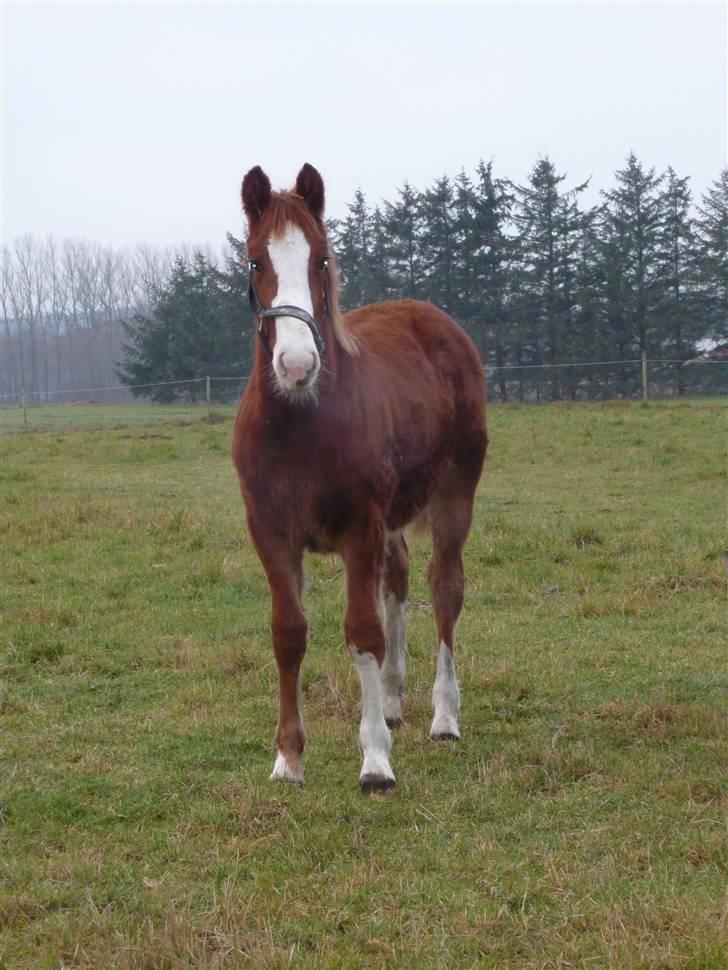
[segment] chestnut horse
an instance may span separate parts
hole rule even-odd
[[[304,550],[339,553],[345,566],[347,597],[345,636],[361,681],[362,711],[359,737],[363,758],[360,782],[363,791],[383,791],[394,787],[389,727],[401,721],[405,662],[405,608],[408,586],[408,550],[402,529],[417,519],[432,529],[433,552],[428,574],[437,626],[438,649],[430,736],[434,739],[458,739],[460,698],[453,656],[454,630],[463,602],[464,578],[462,556],[487,445],[483,367],[474,344],[456,322],[431,304],[410,299],[366,306],[341,316],[338,305],[338,280],[323,221],[324,188],[320,173],[306,163],[290,192],[272,192],[269,179],[257,165],[243,178],[242,199],[249,226],[248,247],[251,299],[259,331],[254,366],[236,418],[232,454],[240,479],[250,535],[268,578],[272,603],[272,641],[278,668],[280,712],[276,736],[277,756],[271,778],[303,782],[304,731],[300,703],[300,669],[306,648],[307,624],[302,603]]]

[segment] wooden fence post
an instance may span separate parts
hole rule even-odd
[[[206,395],[208,415],[208,423],[211,423],[211,383],[210,378],[208,375],[206,378]]]
[[[647,357],[647,353],[643,349],[642,354],[642,397],[643,405],[648,405],[648,380]]]

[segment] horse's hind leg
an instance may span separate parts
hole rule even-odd
[[[409,564],[407,544],[402,532],[388,533],[386,540],[382,593],[385,636],[385,656],[381,671],[382,695],[384,714],[388,726],[392,727],[400,724],[402,720],[402,698],[405,676],[405,613],[408,590]]]
[[[433,539],[433,552],[428,575],[437,627],[438,641],[437,671],[432,696],[434,714],[429,736],[437,740],[457,740],[460,736],[458,721],[460,698],[453,653],[455,628],[462,607],[464,594],[464,576],[462,553],[471,523],[474,497],[477,480],[453,466],[439,487],[429,507],[429,517]]]

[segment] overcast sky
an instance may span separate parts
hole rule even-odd
[[[726,163],[726,6],[724,2],[530,3],[232,3],[195,2],[19,3],[3,2],[3,239],[27,232],[88,238],[114,244],[204,242],[220,245],[226,231],[240,232],[239,182],[247,168],[261,163],[277,187],[290,187],[302,162],[311,161],[325,176],[329,215],[342,216],[357,187],[373,202],[392,197],[404,180],[423,188],[437,176],[493,158],[498,175],[523,180],[539,154],[548,154],[573,185],[592,175],[594,189],[605,188],[631,148],[645,164],[691,176],[694,190],[703,191]]]

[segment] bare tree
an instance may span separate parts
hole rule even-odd
[[[2,338],[3,342],[2,354],[0,356],[0,380],[4,394],[10,397],[16,397],[19,393],[22,382],[22,376],[19,363],[18,344],[17,338],[13,337],[12,328],[16,321],[15,304],[13,299],[15,284],[15,272],[11,252],[7,246],[3,246],[0,275],[0,305],[2,310],[3,324]]]
[[[45,266],[48,277],[49,307],[49,323],[53,333],[55,368],[55,389],[60,390],[62,386],[62,350],[69,303],[69,288],[70,282],[64,258],[55,239],[51,235],[46,242]]]
[[[40,358],[39,345],[41,341],[39,332],[43,326],[42,322],[45,294],[45,283],[41,250],[33,235],[26,235],[14,241],[13,249],[15,269],[15,285],[13,289],[13,301],[18,329],[27,331],[30,357],[29,366],[30,388],[31,393],[38,394],[40,385]]]

